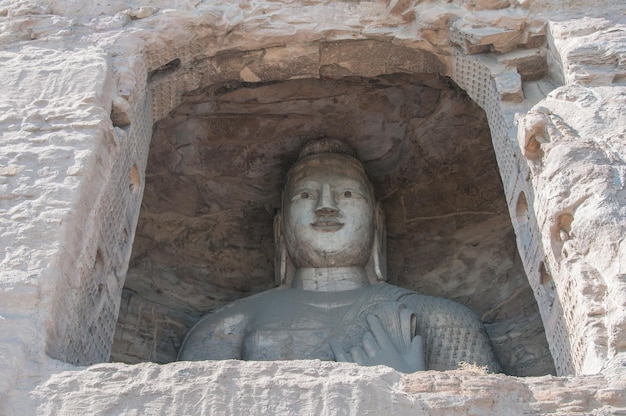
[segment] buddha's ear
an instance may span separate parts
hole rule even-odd
[[[275,282],[277,286],[285,285],[286,286],[290,286],[293,279],[294,267],[288,252],[282,228],[283,228],[282,214],[280,210],[275,215],[273,227],[274,233],[275,256],[274,269]]]
[[[366,267],[371,283],[376,283],[387,280],[386,259],[386,231],[384,214],[381,203],[377,201],[374,213],[374,239],[370,258]]]

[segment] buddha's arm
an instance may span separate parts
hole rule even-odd
[[[200,320],[188,333],[179,352],[178,360],[194,361],[207,360],[241,359],[243,341],[248,319],[247,315],[227,309],[207,315]]]
[[[466,307],[455,302],[444,299],[419,295],[408,295],[398,300],[409,308],[415,311],[417,319],[417,334],[423,335],[424,343],[424,350],[428,369],[441,371],[457,369],[463,363],[484,367],[491,372],[499,372],[501,368],[482,323],[475,314]]]

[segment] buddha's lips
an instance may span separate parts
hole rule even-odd
[[[311,227],[319,231],[326,232],[333,232],[338,230],[342,228],[345,224],[333,219],[319,219],[310,225]]]

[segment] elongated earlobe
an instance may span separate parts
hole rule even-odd
[[[387,272],[386,249],[386,232],[384,212],[381,204],[379,201],[376,206],[375,217],[376,224],[375,233],[375,242],[373,250],[375,271],[378,280],[385,281],[388,279]]]
[[[366,266],[366,270],[369,278],[372,284],[387,280],[386,259],[386,231],[384,215],[380,201],[376,205],[374,216],[375,216],[374,236],[370,258]]]
[[[279,210],[275,216],[273,225],[275,254],[274,269],[275,282],[277,286],[279,286],[284,283],[285,277],[285,266],[286,260],[285,255],[286,250],[282,233],[282,215]]]
[[[275,217],[273,226],[274,234],[275,255],[274,270],[275,282],[277,286],[291,286],[295,269],[289,255],[283,234],[283,229],[282,214],[279,210]]]

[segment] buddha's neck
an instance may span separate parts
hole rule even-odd
[[[370,285],[366,272],[362,267],[338,267],[334,268],[300,268],[295,271],[292,287],[298,289],[309,291],[327,292],[351,290],[361,288]]]

